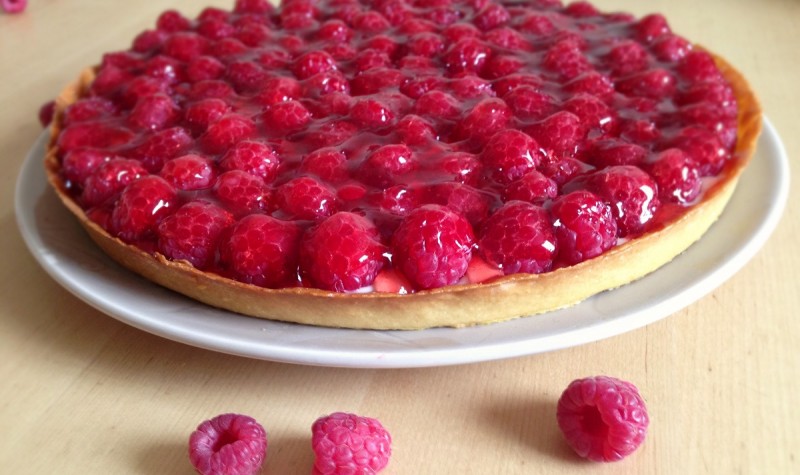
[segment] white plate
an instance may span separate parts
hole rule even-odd
[[[374,368],[435,366],[493,360],[537,353],[588,343],[635,329],[672,314],[707,294],[737,272],[761,247],[778,223],[788,196],[789,164],[782,144],[772,125],[767,121],[753,162],[744,174],[727,211],[700,241],[659,271],[628,285],[596,296],[572,308],[497,324],[463,329],[434,329],[419,331],[371,331],[321,328],[251,318],[209,307],[151,283],[118,266],[97,249],[47,185],[42,167],[45,136],[40,137],[24,162],[18,180],[15,205],[19,228],[34,257],[55,280],[85,302],[125,323],[169,339],[212,350],[267,360],[316,365]]]

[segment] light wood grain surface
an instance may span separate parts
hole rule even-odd
[[[380,370],[341,369],[281,364],[220,354],[173,342],[128,326],[98,312],[64,290],[38,266],[23,242],[14,217],[13,192],[23,158],[41,131],[36,118],[38,106],[51,98],[86,65],[96,63],[104,51],[125,48],[136,33],[152,25],[160,10],[173,7],[193,16],[207,5],[230,7],[230,1],[29,0],[29,10],[18,16],[0,15],[0,156],[2,160],[0,214],[0,474],[192,474],[187,455],[187,436],[200,421],[223,412],[243,412],[261,420],[270,434],[269,452],[263,473],[277,475],[308,474],[311,468],[310,425],[317,416],[340,410],[378,417],[394,436],[394,454],[385,474],[539,474],[584,473],[777,474],[800,473],[800,350],[798,219],[800,194],[793,188],[783,220],[762,251],[733,278],[694,305],[645,328],[592,344],[545,354],[476,364],[424,369]],[[786,145],[796,182],[800,135],[800,0],[669,0],[597,0],[602,9],[665,13],[676,31],[726,57],[748,77]],[[626,460],[610,465],[586,464],[575,457],[561,439],[555,421],[555,405],[560,392],[572,379],[595,374],[614,375],[638,384],[648,404],[653,424],[642,448]]]

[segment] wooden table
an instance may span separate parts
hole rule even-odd
[[[160,11],[171,6],[193,16],[207,3],[186,0],[139,2],[116,0],[32,0],[24,15],[0,15],[0,154],[3,164],[0,230],[0,472],[12,474],[191,474],[187,453],[187,436],[200,421],[226,411],[250,414],[265,424],[271,437],[265,474],[308,474],[311,467],[310,424],[318,416],[341,409],[380,418],[396,440],[388,474],[635,473],[800,473],[800,388],[799,257],[797,245],[800,192],[793,190],[781,224],[762,250],[740,272],[708,296],[665,319],[638,330],[592,344],[544,354],[490,362],[435,368],[386,370],[341,369],[284,364],[226,355],[181,344],[140,331],[98,312],[63,289],[38,266],[24,244],[14,219],[13,192],[19,167],[41,130],[36,118],[38,106],[53,97],[83,66],[96,62],[104,51],[124,48],[138,31],[151,26]],[[800,2],[793,0],[673,0],[667,1],[597,0],[602,9],[666,13],[675,30],[720,53],[747,74],[792,158],[800,156],[800,27]],[[594,374],[614,375],[637,383],[648,402],[652,423],[645,445],[627,460],[608,466],[580,462],[563,443],[554,420],[556,399],[571,379]],[[208,0],[208,4],[229,7],[229,0]]]

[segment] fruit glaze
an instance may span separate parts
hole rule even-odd
[[[277,8],[261,0],[238,0],[232,12],[208,7],[193,21],[172,10],[161,14],[155,28],[137,35],[130,50],[106,54],[73,102],[59,111],[54,145],[61,187],[92,221],[114,238],[167,261],[183,263],[208,274],[267,289],[313,288],[329,292],[417,294],[431,289],[490,282],[509,275],[549,273],[587,261],[672,222],[703,199],[704,191],[736,156],[738,99],[714,56],[672,32],[663,16],[655,14],[639,19],[624,13],[602,13],[589,3],[562,4],[551,0],[286,0]]]

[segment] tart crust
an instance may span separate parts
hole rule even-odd
[[[169,260],[160,254],[151,255],[110,235],[88,217],[69,195],[59,173],[56,144],[64,109],[82,97],[94,77],[94,69],[88,69],[62,91],[56,102],[56,115],[50,130],[51,138],[45,160],[48,179],[63,203],[78,219],[93,241],[116,262],[156,283],[209,305],[253,317],[319,326],[364,329],[388,329],[409,330],[436,327],[463,327],[497,322],[523,316],[538,314],[574,305],[598,293],[618,287],[645,276],[666,264],[702,237],[721,214],[735,189],[741,174],[753,156],[762,124],[760,105],[745,78],[721,57],[714,56],[722,73],[731,84],[739,106],[737,144],[732,157],[699,202],[662,227],[617,246],[597,257],[572,266],[537,275],[519,274],[502,277],[487,283],[456,285],[404,295],[377,292],[349,294],[306,288],[266,289],[198,270],[186,262]]]

